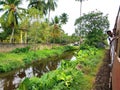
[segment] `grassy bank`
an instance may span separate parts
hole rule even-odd
[[[102,60],[104,56],[105,50],[101,49],[94,48],[90,47],[87,48],[83,50],[80,50],[77,55],[77,60],[71,61],[62,61],[61,66],[60,68],[54,71],[52,71],[43,75],[41,78],[34,77],[29,79],[27,78],[21,83],[19,89],[17,90],[91,90],[94,82],[95,76],[102,62]]]
[[[47,49],[41,50],[31,51],[29,47],[23,48],[18,48],[10,52],[6,53],[0,53],[0,73],[7,72],[18,68],[23,67],[29,64],[31,64],[31,63],[36,61],[39,60],[46,58],[52,57],[58,55],[58,56],[65,52],[65,51],[69,51],[75,49],[74,47],[68,46],[62,46],[60,47],[55,47],[51,49]]]

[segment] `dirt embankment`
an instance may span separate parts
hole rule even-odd
[[[0,43],[0,52],[8,52],[13,50],[17,48],[23,48],[29,46],[30,46],[32,50],[36,50],[40,49],[38,50],[47,49],[51,49],[53,47],[61,46],[58,44],[34,44],[30,43],[32,44],[28,44],[22,43],[23,44],[17,43]]]
[[[107,65],[110,64],[110,55],[109,57],[110,53],[109,55],[109,50],[107,50],[105,56],[103,60],[103,63],[100,68],[96,76],[94,87],[94,89],[92,90],[111,90],[113,89],[109,88],[109,83],[110,71],[110,67]]]

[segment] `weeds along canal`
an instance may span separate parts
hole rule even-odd
[[[94,87],[94,89],[92,90],[112,90],[110,86],[109,88],[109,84],[110,82],[109,83],[110,75],[110,67],[108,66],[110,63],[110,58],[109,54],[110,56],[110,52],[111,51],[107,50],[105,56],[103,60],[103,62],[96,76]]]
[[[71,60],[75,59],[73,50],[72,52],[65,52],[63,55],[59,56],[51,57],[46,59],[40,60],[42,61],[38,61],[24,68],[19,69],[17,70],[2,74],[0,74],[0,90],[14,90],[18,87],[19,83],[27,77],[29,78],[34,76],[41,77],[41,75],[42,75],[47,72],[57,69],[60,65],[61,61],[61,60],[65,59],[63,60]]]

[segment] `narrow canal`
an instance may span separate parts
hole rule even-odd
[[[73,56],[73,52],[67,52],[63,54],[63,55],[50,58],[42,60],[26,67],[27,68],[23,68],[13,71],[3,74],[0,74],[0,90],[16,90],[16,89],[21,81],[25,79],[24,78],[28,77],[29,78],[34,76],[41,77],[41,75],[42,75],[47,72],[57,69],[60,65],[62,59],[67,60],[71,60],[75,59],[74,54]]]

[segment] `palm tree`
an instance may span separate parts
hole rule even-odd
[[[68,21],[68,15],[65,13],[63,13],[60,17],[61,24],[66,24]]]
[[[42,14],[46,15],[47,13],[47,9],[46,5],[45,0],[30,0],[29,5],[27,6],[30,8],[34,7],[35,8],[39,10]],[[26,0],[28,1],[29,1],[29,0]]]
[[[24,43],[27,43],[27,34],[29,27],[30,23],[29,25],[29,18],[24,16],[24,18],[22,15],[23,20],[21,22],[19,26],[20,34],[20,43],[23,43],[23,33],[25,38],[24,39]]]
[[[80,1],[80,16],[81,18],[82,10],[82,2],[86,0],[74,0],[76,1]]]
[[[74,0],[76,1],[80,1],[80,16],[81,18],[82,10],[82,2],[86,0]],[[81,40],[81,32],[80,34],[80,42]],[[80,31],[81,29],[81,22],[80,24]]]
[[[0,5],[2,5],[2,8],[0,8],[0,11],[4,11],[4,13],[1,17],[1,18],[4,22],[4,26],[8,28],[11,28],[12,30],[11,36],[10,39],[10,43],[14,42],[13,41],[14,31],[17,27],[18,23],[18,18],[20,18],[21,20],[19,13],[16,11],[20,8],[18,6],[21,4],[22,0],[0,0]]]
[[[61,31],[60,26],[60,20],[58,16],[55,16],[53,20],[52,18],[52,22],[53,28],[51,32],[51,35],[53,39],[53,43],[55,43],[55,39],[60,36],[60,29]]]
[[[48,21],[50,18],[50,14],[51,10],[54,11],[57,6],[57,2],[56,4],[57,0],[48,0],[47,3],[48,15]]]
[[[60,17],[60,24],[62,25],[67,23],[68,21],[68,15],[65,13],[63,13]],[[63,37],[62,33],[63,35],[63,30],[61,28],[60,37],[60,44],[62,40],[62,35]]]

